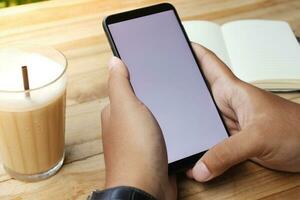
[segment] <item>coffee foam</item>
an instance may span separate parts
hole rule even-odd
[[[0,52],[0,111],[21,112],[32,110],[42,107],[54,101],[65,93],[67,79],[64,73],[65,67],[60,64],[55,62],[44,56],[34,53],[29,53],[15,49],[5,50]],[[28,69],[29,83],[31,91],[30,92],[30,97],[27,97],[24,92],[22,74],[21,67],[26,65]],[[56,79],[61,75],[60,79]]]

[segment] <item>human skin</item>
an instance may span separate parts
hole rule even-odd
[[[127,69],[120,59],[113,57],[109,63],[109,76],[108,87],[110,103],[102,112],[102,133],[106,173],[106,188],[118,186],[130,186],[139,188],[151,194],[158,199],[176,199],[176,183],[174,177],[168,177],[168,171],[167,154],[165,144],[161,130],[156,120],[148,109],[135,95],[132,90]]]
[[[193,48],[213,94],[215,100],[231,136],[208,150],[192,169],[187,171],[188,176],[200,182],[208,181],[221,174],[234,165],[249,159],[271,169],[293,172],[300,172],[300,105],[281,98],[244,82],[235,77],[228,67],[217,58],[212,52],[197,44],[193,44]],[[109,94],[110,104],[102,111],[102,124],[103,142],[106,170],[106,188],[124,185],[136,187],[144,190],[159,199],[176,199],[176,184],[173,178],[168,177],[168,170],[166,149],[161,130],[156,120],[148,109],[135,95],[131,87],[127,68],[120,59],[113,57],[108,64],[109,68]]]
[[[253,86],[240,80],[232,74],[234,73],[212,53],[199,45],[193,44],[194,49],[204,73],[210,85],[213,96],[220,111],[231,136],[213,147],[208,151],[204,155],[196,164],[192,169],[187,172],[188,176],[202,182],[208,181],[221,174],[229,168],[236,164],[249,159],[266,167],[272,169],[291,172],[300,172],[300,105]]]

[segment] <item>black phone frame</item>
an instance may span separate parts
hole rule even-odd
[[[220,118],[226,131],[228,136],[229,136],[228,130],[224,122],[224,120],[221,116],[221,113],[213,97],[211,89],[207,80],[205,77],[203,72],[197,59],[194,51],[189,40],[186,32],[181,22],[178,14],[175,8],[172,4],[168,3],[162,3],[150,6],[136,9],[107,16],[103,19],[102,23],[104,31],[106,35],[114,56],[121,58],[111,34],[108,26],[111,24],[133,19],[145,16],[162,12],[171,10],[174,12],[178,22],[180,25],[182,31],[191,51],[196,62],[199,70],[205,81],[206,86],[208,89],[211,97],[217,109]],[[168,167],[169,169],[169,173],[174,173],[178,172],[183,171],[193,166],[204,154],[208,150],[200,152],[180,160],[169,163]]]

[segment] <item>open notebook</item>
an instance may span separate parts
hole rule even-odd
[[[236,76],[245,81],[265,89],[273,91],[291,91],[300,89],[300,47],[288,23],[281,21],[259,20],[240,20],[226,23],[221,26],[212,22],[204,21],[184,21],[183,24],[190,40],[194,42],[199,43],[216,53],[216,55],[232,69]]]

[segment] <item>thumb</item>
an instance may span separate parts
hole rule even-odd
[[[136,97],[132,89],[132,87],[129,78],[129,74],[127,68],[123,62],[118,58],[114,56],[113,56],[108,63],[109,71],[108,90],[112,111],[114,107],[116,107],[120,108],[128,103],[136,100]]]
[[[254,138],[256,134],[248,134],[243,131],[228,138],[224,140],[220,143],[216,145],[205,153],[202,158],[198,161],[191,171],[188,172],[188,175],[193,177],[196,181],[203,182],[210,180],[215,177],[221,174],[229,168],[236,164],[246,160],[249,158],[257,156],[261,150],[261,146],[258,141]]]

